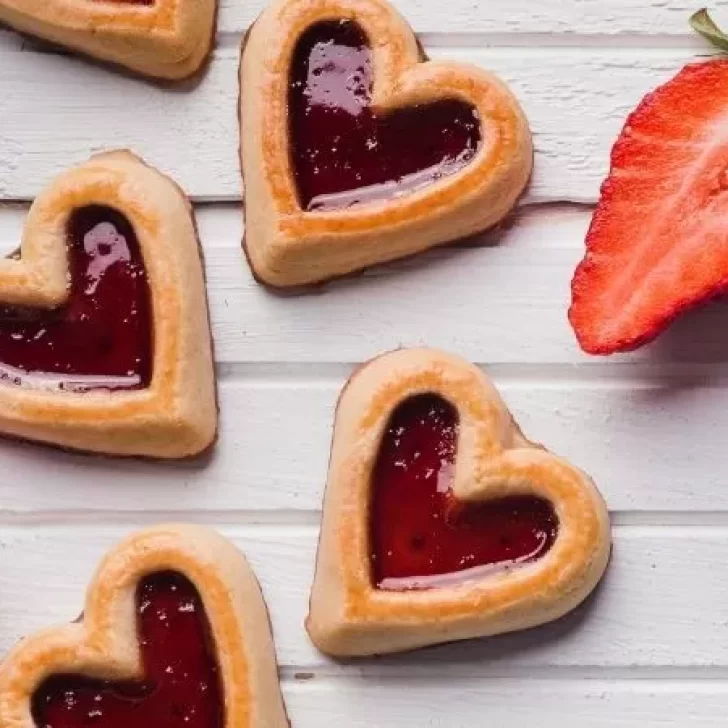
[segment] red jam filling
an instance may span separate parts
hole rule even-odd
[[[480,144],[480,127],[476,111],[471,105],[453,99],[400,109],[385,115],[376,114],[370,105],[373,70],[368,40],[360,28],[351,21],[317,23],[302,35],[295,50],[290,73],[289,100],[290,137],[292,141],[292,156],[300,204],[307,211],[338,209],[404,195],[460,170],[473,158]]]
[[[67,243],[70,271],[70,295],[63,307],[50,311],[31,310],[13,307],[0,308],[0,382],[23,386],[81,391],[92,389],[134,389],[149,386],[152,366],[152,332],[149,288],[139,246],[133,229],[124,216],[108,207],[90,206],[79,209],[72,214],[67,227]]]
[[[144,670],[144,681],[114,683],[75,675],[56,675],[45,681],[33,695],[32,714],[36,728],[202,728],[223,728],[224,712],[217,662],[208,622],[199,596],[191,582],[177,573],[161,572],[144,579],[137,588],[137,628]]]
[[[393,413],[383,438],[373,476],[373,499],[371,509],[371,564],[373,581],[377,588],[388,590],[424,589],[452,585],[531,562],[545,554],[555,541],[558,529],[557,517],[550,502],[533,497],[511,497],[479,504],[467,504],[457,501],[451,491],[459,425],[456,408],[439,397],[427,394],[406,399]]]

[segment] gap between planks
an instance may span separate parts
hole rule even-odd
[[[505,235],[517,228],[520,237],[525,238],[521,243],[524,247],[555,248],[573,248],[575,240],[581,246],[595,206],[591,203],[564,201],[547,201],[533,202],[524,197],[509,215],[497,225],[478,236],[446,244],[448,248],[468,248],[480,244],[493,244],[489,237],[500,234]],[[205,250],[233,246],[240,249],[244,233],[243,207],[241,201],[200,201],[193,204],[200,239]],[[13,252],[19,243],[24,223],[30,208],[31,200],[3,198],[0,202],[0,254],[4,251]],[[561,234],[544,239],[542,235],[534,235],[535,228],[541,229],[545,226],[563,229],[567,234],[567,243]],[[531,234],[523,234],[524,230]]]
[[[560,665],[540,666],[494,666],[487,676],[473,675],[473,668],[449,662],[446,667],[448,680],[458,678],[458,688],[464,689],[487,686],[494,690],[511,686],[514,680],[528,681],[530,690],[539,684],[556,689],[560,686],[580,690],[592,690],[603,684],[604,688],[617,691],[637,689],[652,692],[672,692],[678,688],[698,692],[728,692],[728,667],[716,665],[689,666],[649,665],[619,666]],[[443,665],[423,664],[408,664],[404,671],[397,665],[379,665],[370,661],[348,661],[350,673],[342,672],[341,666],[301,665],[280,665],[279,670],[280,681],[289,689],[323,687],[352,687],[352,678],[364,681],[383,679],[405,686],[443,688]]]
[[[240,509],[178,511],[170,510],[154,511],[70,509],[66,511],[48,510],[25,511],[0,509],[0,536],[10,536],[14,532],[23,533],[28,529],[52,532],[57,529],[65,531],[70,527],[92,531],[104,526],[131,531],[141,526],[173,522],[188,522],[206,525],[239,534],[272,536],[276,534],[314,536],[318,533],[321,515],[319,510],[289,509],[270,509],[266,510]],[[611,510],[610,514],[613,533],[617,535],[652,538],[661,536],[677,538],[728,533],[728,511]]]
[[[561,389],[565,387],[584,389],[641,389],[662,387],[668,385],[672,387],[694,387],[722,389],[728,386],[728,371],[724,362],[705,363],[691,362],[646,362],[596,358],[588,363],[573,364],[565,362],[472,362],[485,371],[498,387],[520,388]],[[305,387],[340,388],[362,362],[219,362],[215,365],[219,382],[254,388],[289,388]]]

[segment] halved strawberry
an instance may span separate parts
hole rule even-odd
[[[634,349],[654,338],[682,311],[695,306],[728,289],[728,60],[714,60],[685,67],[676,77],[646,97],[629,117],[612,153],[610,173],[604,184],[586,239],[587,254],[577,268],[572,283],[572,304],[568,315],[582,349],[592,354],[605,354]]]

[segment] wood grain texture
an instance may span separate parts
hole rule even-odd
[[[229,513],[244,521],[316,523],[324,488],[335,402],[346,375],[342,372],[319,378],[269,380],[262,374],[222,380],[220,395],[222,410],[220,439],[214,453],[204,463],[170,464],[95,458],[0,440],[0,521],[12,523],[81,516],[93,521],[94,513],[126,512],[149,521],[173,512],[176,518],[203,517],[213,522]],[[658,524],[669,513],[678,518],[692,513],[728,514],[728,453],[720,433],[728,431],[728,387],[644,377],[602,382],[593,376],[552,381],[530,376],[510,376],[499,367],[494,380],[527,435],[570,459],[593,476],[613,511],[628,516],[639,511]],[[687,438],[689,432],[707,433],[705,437]],[[23,487],[18,486],[18,472],[23,472]]]
[[[221,523],[221,529],[247,554],[258,576],[269,607],[281,665],[340,674],[372,673],[384,676],[441,675],[445,668],[455,676],[497,677],[528,668],[539,673],[547,668],[602,667],[625,670],[635,667],[700,668],[728,666],[728,642],[717,637],[724,631],[728,612],[728,580],[715,578],[716,566],[728,560],[728,531],[722,527],[625,527],[615,529],[613,558],[603,583],[592,599],[571,615],[544,627],[516,634],[449,645],[398,656],[338,664],[320,654],[310,644],[302,625],[307,609],[317,535],[316,525],[242,526]],[[3,557],[0,586],[3,602],[3,619],[0,623],[0,650],[6,649],[21,635],[53,622],[74,618],[80,611],[85,586],[99,556],[135,523],[105,525],[98,521],[87,524],[0,528],[0,541]]]
[[[693,512],[728,511],[728,492],[721,474],[728,469],[728,454],[719,435],[728,428],[728,384],[724,364],[728,355],[728,334],[723,336],[728,308],[719,302],[685,319],[653,346],[635,354],[608,360],[589,359],[579,353],[565,316],[571,272],[580,252],[590,211],[566,206],[523,210],[494,246],[441,251],[397,265],[383,267],[302,296],[284,297],[270,294],[252,281],[238,246],[242,225],[237,205],[198,207],[198,219],[206,260],[220,384],[221,430],[217,448],[206,461],[174,465],[134,461],[120,462],[59,452],[27,444],[0,441],[0,516],[30,520],[37,514],[112,511],[223,515],[228,510],[253,519],[289,512],[317,511],[321,503],[335,403],[340,389],[355,365],[381,351],[403,345],[431,344],[462,353],[489,370],[527,434],[572,460],[595,477],[614,512]],[[0,211],[0,248],[11,250],[17,243],[23,216],[22,205]],[[24,487],[18,488],[17,472],[24,472]]]
[[[583,253],[583,239],[590,217],[590,210],[558,207],[523,211],[505,228],[481,237],[477,246],[445,248],[392,265],[375,267],[361,275],[311,289],[302,295],[285,296],[269,292],[254,281],[240,249],[242,222],[238,206],[200,207],[200,229],[205,258],[216,358],[223,373],[239,366],[297,362],[308,364],[359,363],[384,350],[425,344],[455,351],[475,362],[491,365],[529,365],[548,375],[548,367],[570,365],[636,364],[663,373],[677,371],[691,381],[703,375],[701,367],[719,368],[728,358],[727,305],[720,301],[684,317],[653,345],[631,354],[601,360],[581,354],[566,317],[573,269]],[[22,217],[14,206],[7,217],[0,211],[0,249],[10,250],[16,246]]]
[[[705,365],[717,368],[728,359],[728,306],[720,301],[683,318],[656,343],[637,352],[605,360],[585,356],[580,352],[566,317],[574,268],[583,254],[583,239],[592,213],[588,209],[540,208],[521,212],[505,228],[480,237],[476,246],[445,248],[392,265],[372,268],[364,274],[312,289],[303,295],[283,296],[271,293],[255,283],[238,247],[242,229],[239,211],[227,207],[230,222],[214,230],[212,209],[201,218],[217,361],[225,368],[240,363],[302,362],[309,364],[358,363],[379,352],[403,346],[430,345],[455,351],[474,361],[491,365],[529,364],[548,377],[548,367],[570,365],[635,364],[665,373],[677,370],[693,380]]]
[[[59,171],[108,146],[129,147],[172,176],[197,200],[239,199],[242,190],[237,153],[238,44],[215,52],[208,73],[192,93],[156,86],[116,74],[80,59],[22,52],[5,47],[0,36],[0,66],[7,92],[0,96],[0,148],[4,151],[0,170],[0,198],[31,199]],[[534,176],[525,201],[567,200],[593,203],[608,165],[608,153],[627,113],[647,91],[670,78],[695,52],[689,49],[579,48],[473,48],[432,48],[432,58],[451,58],[480,65],[501,75],[510,84],[524,106],[533,131],[536,152]]]
[[[264,290],[254,282],[237,248],[213,250],[206,256],[217,358],[221,362],[360,362],[385,349],[426,344],[455,351],[474,361],[486,363],[581,364],[596,362],[581,353],[567,320],[571,276],[583,252],[577,249],[520,250],[510,247],[504,235],[497,246],[436,251],[392,266],[374,268],[363,275],[342,281],[294,298],[278,296]],[[612,360],[616,362],[645,362],[661,367],[688,362],[725,362],[728,355],[727,305],[718,303],[682,319],[653,346]]]
[[[446,4],[438,4],[428,0],[398,0],[397,7],[417,33],[436,36],[438,45],[452,45],[476,36],[485,36],[490,44],[560,46],[607,42],[640,47],[668,46],[689,48],[698,51],[706,49],[704,42],[694,36],[686,20],[699,6],[690,0],[614,0],[597,4],[591,0],[552,0],[537,3],[530,0],[493,0],[485,8],[474,0],[453,0]],[[265,0],[219,0],[218,43],[227,42],[230,35],[238,35],[246,30],[266,5]],[[37,44],[0,28],[0,36],[9,35],[2,43],[9,47],[32,49]],[[709,4],[717,21],[728,19],[728,1],[716,0]]]
[[[399,0],[397,6],[418,33],[446,34],[449,43],[459,34],[489,33],[501,38],[505,35],[538,34],[541,43],[565,42],[564,37],[599,35],[608,37],[623,35],[657,37],[671,36],[672,44],[676,43],[675,37],[692,37],[686,18],[696,10],[696,4],[688,0],[612,0],[608,2],[596,3],[590,0],[551,0],[547,2],[534,2],[530,0],[499,0],[482,6],[475,0],[452,0],[445,4],[434,3],[430,0]],[[221,0],[220,29],[227,32],[245,30],[266,4],[263,0]],[[724,0],[711,3],[717,18],[728,15],[728,3]],[[695,48],[705,47],[699,42],[695,42]]]
[[[344,725],[348,728],[423,728],[427,727],[468,728],[474,725],[486,725],[490,728],[543,728],[548,725],[563,728],[631,728],[637,726],[658,726],[662,728],[715,727],[723,724],[728,687],[724,681],[694,681],[553,679],[537,680],[459,678],[451,681],[438,676],[404,680],[394,678],[362,677],[355,675],[341,680],[292,681],[284,683],[285,698],[295,725]]]

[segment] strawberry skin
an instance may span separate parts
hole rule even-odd
[[[586,255],[576,269],[572,283],[572,302],[568,315],[582,350],[594,354],[607,354],[635,349],[656,337],[678,314],[728,290],[728,60],[716,60],[686,66],[676,77],[644,98],[626,123],[611,153],[611,170],[601,189],[601,195],[586,238]]]

